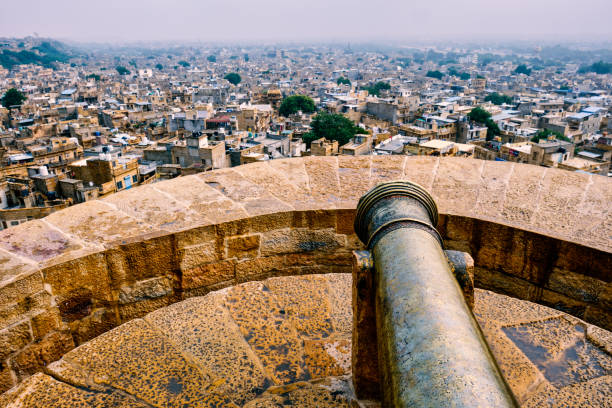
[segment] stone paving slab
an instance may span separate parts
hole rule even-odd
[[[355,401],[350,382],[350,332],[340,329],[351,321],[350,308],[337,304],[350,302],[351,274],[334,274],[274,278],[243,284],[184,301],[152,312],[143,319],[134,320],[106,333],[68,353],[59,361],[50,365],[47,374],[36,374],[0,397],[0,406],[14,407],[27,406],[48,408],[66,406],[102,406],[141,407],[202,406],[282,407],[287,406],[320,407],[354,406]],[[611,333],[553,309],[482,290],[475,289],[475,315],[509,384],[523,407],[609,407],[612,381]],[[332,324],[331,315],[348,322]]]

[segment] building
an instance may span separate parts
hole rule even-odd
[[[138,158],[134,156],[115,156],[103,153],[98,156],[72,163],[69,167],[74,179],[80,180],[86,183],[92,182],[95,185],[101,187],[101,196],[110,192],[115,192],[131,188],[135,185],[139,184]]]
[[[324,138],[320,138],[312,142],[310,147],[311,155],[316,156],[328,156],[337,155],[339,151],[338,150],[338,142],[334,140],[330,141]]]
[[[340,154],[345,155],[359,156],[360,155],[367,155],[371,153],[372,149],[372,136],[370,135],[356,134],[351,140],[350,142],[340,147]]]

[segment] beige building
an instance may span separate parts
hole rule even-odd
[[[338,142],[334,140],[335,141],[330,141],[324,138],[321,138],[316,140],[311,143],[311,155],[316,156],[330,156],[338,154]]]
[[[340,154],[345,155],[359,156],[360,155],[368,155],[372,150],[372,136],[368,135],[357,134],[350,142],[340,147]]]
[[[136,157],[125,156],[123,157],[113,157],[109,155],[103,154],[96,158],[90,158],[73,163],[69,166],[73,176],[72,178],[86,182],[91,182],[98,186],[102,187],[102,194],[110,192],[115,192],[131,188],[139,183],[138,161]]]

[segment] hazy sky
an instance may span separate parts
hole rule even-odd
[[[306,41],[310,40],[345,41],[380,40],[390,38],[400,41],[447,39],[507,39],[536,40],[591,39],[595,41],[612,41],[612,0],[351,0],[171,0],[108,0],[98,1],[76,0],[0,0],[0,37],[21,37],[37,33],[43,37],[99,42],[114,41],[182,40],[203,41]]]

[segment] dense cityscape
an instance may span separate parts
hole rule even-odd
[[[324,0],[292,1],[111,0],[95,3],[72,0],[21,0],[0,5],[0,408],[170,408],[174,407],[283,408],[453,408],[612,408],[612,0],[441,0],[433,2]]]
[[[311,155],[451,155],[526,163],[609,176],[612,151],[612,122],[608,121],[612,107],[612,67],[610,50],[557,46],[502,46],[428,47],[354,45],[318,46],[250,46],[98,47],[91,51],[52,40],[29,37],[0,40],[0,94],[4,95],[0,112],[0,225],[5,228],[42,216],[61,208],[162,179],[265,160]]]

